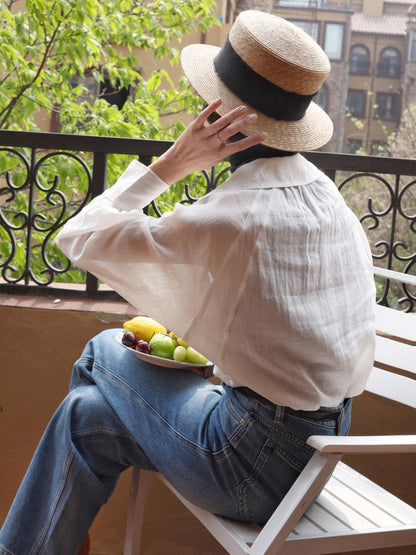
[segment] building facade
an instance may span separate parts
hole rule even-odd
[[[403,110],[408,104],[416,101],[416,13],[410,0],[239,0],[235,3],[234,18],[244,9],[257,9],[273,13],[291,21],[309,33],[323,47],[331,62],[332,71],[315,100],[328,112],[334,123],[335,133],[325,150],[336,152],[365,152],[369,154],[381,154],[388,150],[389,139],[398,128]]]

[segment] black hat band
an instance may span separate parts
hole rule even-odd
[[[289,92],[272,83],[251,69],[243,59],[234,50],[227,36],[224,46],[214,59],[214,66],[217,73],[226,86],[244,102],[264,114],[277,120],[296,121],[303,118],[310,103],[315,94],[309,95],[301,95],[293,92]]]

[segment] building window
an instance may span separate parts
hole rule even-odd
[[[365,113],[366,95],[366,91],[362,90],[349,89],[347,95],[347,108],[350,115],[356,117],[364,117]]]
[[[349,70],[350,74],[361,75],[368,75],[370,70],[370,57],[368,49],[362,45],[354,45],[350,51]]]
[[[299,20],[289,19],[289,21],[301,29],[314,39],[317,43],[318,42],[319,30],[319,25],[317,21]]]
[[[75,75],[70,82],[73,87],[80,85],[82,85],[89,91],[80,97],[80,101],[88,101],[92,103],[96,98],[101,98],[107,101],[111,105],[115,105],[121,110],[131,92],[126,88],[122,88],[118,85],[112,86],[108,77],[104,76],[104,82],[97,82],[92,73],[88,73],[83,76]]]
[[[401,107],[400,98],[399,94],[395,93],[377,93],[376,100],[376,114],[379,118],[389,120],[400,120],[400,115]]]
[[[345,139],[343,143],[343,149],[342,149],[344,153],[353,154],[355,154],[362,146],[362,140],[360,139]]]
[[[384,49],[381,53],[378,65],[378,76],[396,78],[400,78],[401,68],[401,57],[399,51],[392,47],[389,47]]]
[[[330,60],[341,60],[343,55],[344,33],[344,23],[326,23],[325,27],[324,50]]]
[[[315,101],[324,111],[328,111],[328,99],[329,95],[328,86],[324,83],[319,90],[315,97]]]
[[[376,116],[384,120],[396,120],[396,121],[400,119],[400,110],[401,112],[400,98],[399,94],[395,93],[377,93],[376,98]]]
[[[104,82],[99,83],[100,89],[99,93],[99,97],[107,101],[111,105],[116,105],[120,109],[123,107],[128,98],[130,93],[129,89],[120,86],[120,82],[116,83],[114,87],[111,84],[109,79],[105,77]]]

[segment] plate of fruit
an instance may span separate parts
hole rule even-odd
[[[170,368],[184,369],[193,371],[199,375],[206,377],[211,376],[214,364],[203,355],[191,347],[174,333],[168,330],[164,326],[147,316],[136,316],[123,324],[124,330],[113,338],[122,346],[135,354],[140,359],[155,365]]]

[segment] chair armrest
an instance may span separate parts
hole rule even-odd
[[[387,279],[392,279],[404,283],[411,285],[416,285],[416,276],[382,268],[377,267],[373,265],[373,273],[378,276],[383,277]]]
[[[362,454],[366,453],[370,454],[393,453],[405,453],[416,452],[416,435],[400,435],[378,436],[323,436],[315,435],[308,438],[307,443],[321,453],[332,454]]]

